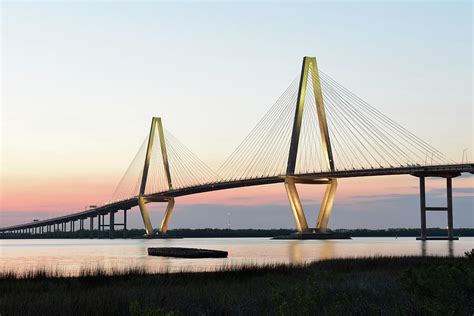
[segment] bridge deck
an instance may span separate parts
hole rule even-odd
[[[474,173],[474,164],[454,164],[450,165],[416,166],[390,168],[367,169],[301,174],[295,175],[298,179],[305,180],[309,180],[333,178],[346,178],[376,176],[405,175],[422,176],[457,176],[463,173]],[[251,186],[281,183],[285,181],[285,175],[280,176],[257,178],[223,182],[216,182],[201,185],[145,195],[145,197],[149,202],[158,201],[164,201],[168,198],[221,190]],[[138,196],[124,200],[110,203],[85,211],[39,221],[0,228],[0,232],[5,232],[20,229],[24,229],[56,224],[83,219],[121,210],[129,209],[138,205]]]

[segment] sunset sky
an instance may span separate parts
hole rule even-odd
[[[473,7],[471,2],[346,2],[287,3],[187,3],[175,4],[156,2],[7,2],[1,3],[1,74],[2,172],[0,227],[82,210],[86,205],[106,202],[147,134],[152,116],[161,116],[166,128],[212,168],[216,169],[248,133],[300,71],[302,56],[317,56],[320,69],[387,115],[459,163],[465,149],[469,160],[473,161],[472,26]],[[201,194],[178,199],[170,227],[225,227],[230,222],[231,227],[293,227],[294,223],[282,184]],[[419,227],[418,178],[405,176],[340,180],[330,228],[350,228]],[[455,227],[474,227],[474,178],[465,176],[454,180]],[[321,186],[303,186],[301,193],[310,226],[314,226],[315,218],[323,192]],[[429,203],[439,206],[445,205],[444,180],[434,179],[429,182]],[[151,206],[154,227],[159,226],[164,205]],[[446,226],[444,215],[436,214],[428,218],[428,226]],[[142,227],[137,210],[132,216],[132,226]]]

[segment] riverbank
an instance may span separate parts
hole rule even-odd
[[[203,229],[173,229],[168,231],[167,235],[171,237],[188,238],[251,238],[283,236],[290,235],[296,231],[292,229],[218,229],[207,228]],[[0,234],[0,239],[63,239],[67,238],[76,239],[83,239],[96,238],[99,236],[104,239],[115,238],[143,238],[145,231],[144,229],[132,229],[126,231],[124,235],[124,230],[117,230],[111,235],[109,231],[102,231],[99,233],[96,229],[92,233],[87,230],[68,232],[50,232],[42,234],[28,234],[30,233],[14,234],[8,233]],[[420,229],[416,228],[391,228],[387,229],[336,229],[332,232],[344,234],[353,237],[420,237]],[[453,230],[455,236],[470,237],[474,237],[474,228],[457,228]],[[427,236],[447,236],[447,230],[444,228],[427,228]]]
[[[458,258],[434,257],[387,257],[352,259],[337,259],[320,261],[305,265],[269,265],[262,267],[243,266],[215,272],[197,273],[147,274],[141,269],[132,268],[124,271],[113,271],[108,273],[100,269],[82,271],[80,277],[59,277],[44,271],[33,272],[22,278],[12,273],[0,273],[0,314],[5,315],[102,315],[106,314],[123,315],[176,315],[199,314],[324,314],[328,315],[349,314],[448,314],[471,315],[474,311],[474,256]]]

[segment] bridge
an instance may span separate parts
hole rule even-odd
[[[127,230],[127,211],[134,207],[139,208],[147,236],[152,236],[154,232],[146,204],[159,202],[168,204],[158,234],[165,236],[177,197],[206,192],[279,183],[284,183],[297,231],[302,234],[313,232],[324,234],[328,232],[328,224],[334,202],[339,178],[403,175],[411,175],[419,178],[420,190],[420,204],[421,240],[429,239],[426,233],[426,211],[445,211],[447,215],[448,239],[453,239],[453,214],[452,179],[464,173],[474,173],[474,163],[457,163],[449,159],[442,153],[345,88],[318,68],[316,57],[304,57],[300,73],[238,147],[225,161],[218,170],[214,171],[195,155],[163,126],[161,118],[156,117],[152,119],[150,131],[114,192],[111,201],[87,210],[49,219],[0,228],[0,233],[17,236],[41,234],[60,231],[71,231],[87,229],[84,221],[88,221],[91,239],[97,226],[97,236],[108,227],[110,238],[114,236],[115,227],[123,227],[124,236]],[[309,227],[297,189],[296,184],[326,185],[326,189],[314,228]],[[425,181],[426,177],[441,177],[446,179],[446,206],[426,206]],[[115,222],[115,214],[123,210],[123,223]],[[108,224],[105,223],[105,216],[109,216]]]

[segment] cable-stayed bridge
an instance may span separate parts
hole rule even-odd
[[[153,118],[150,131],[114,192],[111,201],[88,210],[54,218],[1,228],[0,232],[7,234],[40,234],[55,231],[66,231],[68,223],[70,231],[86,229],[84,221],[88,220],[91,238],[96,225],[99,233],[108,226],[111,238],[116,226],[122,226],[126,234],[126,212],[134,206],[139,207],[147,235],[153,235],[153,228],[147,209],[148,202],[167,202],[165,214],[159,230],[159,234],[166,234],[176,198],[187,195],[220,190],[277,183],[284,183],[298,233],[314,232],[326,234],[339,178],[400,175],[405,174],[420,177],[420,189],[421,239],[426,239],[426,211],[447,211],[448,238],[453,240],[452,178],[464,173],[474,173],[474,163],[455,163],[439,151],[352,93],[318,68],[315,57],[305,57],[300,73],[241,143],[216,171],[210,168],[164,127],[160,118]],[[326,185],[326,189],[314,228],[309,227],[296,187],[298,183]],[[425,190],[425,177],[446,177],[447,197],[446,206],[436,207],[426,207]],[[123,223],[116,223],[114,214],[124,210]],[[108,214],[110,220],[105,225],[105,218]]]

